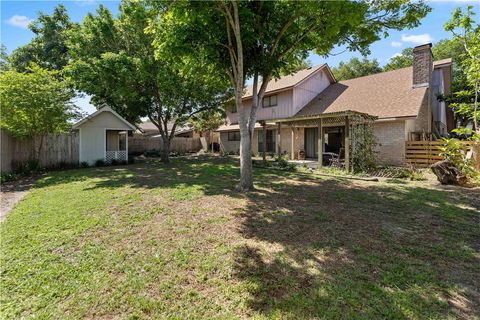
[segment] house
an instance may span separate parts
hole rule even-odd
[[[291,159],[308,158],[316,158],[321,162],[318,151],[320,145],[322,156],[327,152],[345,154],[345,161],[348,165],[350,150],[352,146],[352,131],[357,124],[371,123],[376,140],[379,163],[391,165],[403,165],[405,161],[405,141],[427,139],[446,135],[454,126],[453,112],[437,99],[438,94],[450,94],[452,78],[452,59],[433,61],[430,43],[413,48],[413,66],[401,69],[338,82],[326,64],[302,70],[269,83],[263,101],[263,106],[259,108],[252,141],[252,153],[257,154],[264,151],[271,153],[287,153]],[[221,148],[225,152],[238,152],[240,137],[236,110],[232,107],[227,113],[227,125],[219,127]],[[250,108],[252,101],[252,87],[247,87],[243,99],[244,107]]]
[[[128,161],[128,134],[138,129],[109,107],[104,107],[91,114],[73,125],[71,129],[79,131],[79,163],[86,162],[92,165],[98,160],[102,160],[109,164],[112,160],[121,161]]]
[[[139,126],[139,133],[145,137],[151,137],[160,136],[159,130],[151,121],[147,120],[142,122]],[[199,132],[195,132],[192,125],[188,123],[177,126],[175,132],[175,137],[196,138],[200,136]],[[173,122],[169,122],[167,128],[170,132],[173,126]]]

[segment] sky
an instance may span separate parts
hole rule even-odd
[[[10,1],[0,0],[0,9],[1,13],[0,24],[1,31],[0,36],[1,43],[6,46],[8,54],[18,47],[26,44],[32,39],[33,34],[27,27],[30,21],[37,17],[39,10],[51,15],[55,7],[61,3],[65,6],[72,20],[76,22],[81,22],[86,14],[95,12],[100,4],[104,5],[115,15],[118,11],[119,1],[83,0],[53,1],[28,1],[24,0]],[[443,25],[450,17],[453,10],[457,7],[465,7],[472,4],[480,20],[480,0],[443,0],[441,1],[427,1],[432,10],[421,22],[421,25],[413,29],[398,31],[390,31],[388,37],[374,43],[370,46],[371,52],[369,59],[376,58],[382,67],[390,58],[400,53],[402,49],[430,42],[434,45],[439,40],[452,37],[449,33],[445,31]],[[332,51],[332,56],[325,58],[311,53],[309,59],[313,65],[327,63],[331,67],[335,67],[342,61],[347,61],[353,57],[362,57],[359,53],[345,51],[341,48],[337,48]],[[83,111],[90,113],[96,110],[89,102],[88,96],[76,100],[76,104],[81,107]]]

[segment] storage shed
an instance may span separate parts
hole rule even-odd
[[[135,126],[131,124],[109,107],[103,107],[75,124],[72,128],[79,131],[79,163],[86,162],[92,165],[98,160],[102,160],[106,163],[110,163],[114,160],[119,161],[128,161],[128,135],[129,131],[137,130]]]

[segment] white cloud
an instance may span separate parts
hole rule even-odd
[[[392,41],[391,44],[392,47],[401,47],[402,45],[402,43],[397,41]]]
[[[9,19],[8,18],[7,23],[10,25],[21,28],[26,29],[28,28],[28,26],[32,20],[25,16],[18,15],[14,15]]]
[[[423,34],[415,35],[408,35],[404,34],[401,36],[401,40],[404,42],[409,42],[415,44],[423,44],[427,43],[432,42],[433,38],[427,33]]]

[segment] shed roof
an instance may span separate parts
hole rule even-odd
[[[136,127],[130,123],[122,117],[119,114],[109,107],[104,107],[93,113],[94,114],[89,115],[76,123],[72,126],[72,129],[77,129],[86,123],[99,115],[104,112],[108,112],[115,116],[116,117],[126,125],[126,130],[130,129],[131,130],[136,130]]]

